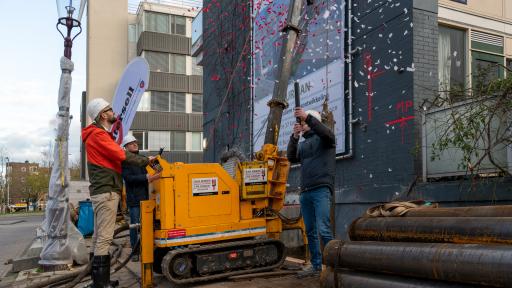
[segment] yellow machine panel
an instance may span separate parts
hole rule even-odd
[[[268,196],[268,173],[267,162],[261,161],[256,161],[252,162],[244,162],[239,164],[239,170],[238,170],[241,175],[238,176],[240,180],[238,181],[241,183],[242,199],[264,198]]]
[[[210,241],[218,241],[246,237],[252,237],[266,234],[266,218],[253,218],[241,219],[240,215],[241,211],[239,185],[220,165],[215,163],[199,164],[169,163],[161,159],[160,163],[164,171],[161,178],[155,185],[156,194],[155,199],[155,218],[160,221],[160,228],[155,230],[155,246],[160,247],[166,247],[179,246]],[[250,206],[247,214],[252,213]]]

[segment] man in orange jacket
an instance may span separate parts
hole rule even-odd
[[[115,115],[110,104],[103,99],[97,98],[90,101],[87,107],[87,114],[94,122],[82,130],[82,140],[85,144],[90,185],[89,187],[94,213],[93,257],[92,270],[93,287],[112,287],[110,280],[110,259],[109,250],[113,237],[118,204],[122,187],[122,163],[144,167],[149,164],[153,157],[147,157],[131,153],[122,149],[115,141],[110,131],[116,120]]]

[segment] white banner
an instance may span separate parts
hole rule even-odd
[[[301,95],[301,106],[308,110],[315,110],[321,112],[324,99],[328,95],[329,109],[333,111],[335,122],[335,132],[337,144],[336,152],[340,154],[345,152],[344,61],[344,38],[345,0],[331,0],[327,1],[315,1],[315,6],[303,6],[303,17],[299,25],[303,32],[300,37],[298,46],[294,52],[293,61],[287,100],[290,108],[284,110],[280,129],[278,145],[280,150],[286,150],[295,120],[293,116],[294,96],[293,81],[298,80],[300,85]],[[252,66],[253,68],[254,86],[253,143],[256,150],[262,147],[265,135],[266,124],[269,108],[266,104],[271,99],[275,83],[283,37],[279,32],[285,22],[288,9],[288,0],[261,0],[253,2],[253,7],[256,17],[254,22],[253,39],[253,48],[254,54]]]
[[[129,63],[125,69],[116,89],[113,101],[113,110],[122,120],[123,137],[126,136],[130,128],[137,110],[139,103],[149,83],[149,66],[146,60],[141,57],[136,57]]]

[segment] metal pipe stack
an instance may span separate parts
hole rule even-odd
[[[397,217],[363,217],[355,220],[349,230],[350,242],[332,241],[324,248],[324,262],[329,268],[322,274],[322,287],[365,287],[369,288],[384,287],[402,288],[407,287],[512,287],[512,206],[483,206],[459,208],[414,208]]]

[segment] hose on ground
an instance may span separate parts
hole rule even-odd
[[[92,263],[92,261],[90,261],[87,266],[84,270],[83,273],[81,273],[75,278],[67,285],[63,288],[71,288],[78,284],[84,277],[90,274]],[[114,261],[119,257],[122,251],[122,249],[118,243],[112,242],[112,244],[116,245],[116,249],[113,254],[115,256],[112,258],[116,259]],[[126,222],[125,224],[121,226],[114,231],[114,237],[120,233],[128,229],[129,229],[129,225]],[[112,265],[112,260],[111,263]]]
[[[32,283],[23,287],[28,288],[40,288],[47,287],[57,284],[62,285],[67,282],[70,282],[64,288],[71,288],[80,283],[82,279],[86,276],[90,274],[91,269],[92,265],[91,260],[87,265],[87,266],[83,268],[76,271],[73,271],[69,273],[56,276],[49,278],[46,280],[35,283]],[[129,224],[125,223],[114,231],[114,236],[125,230],[129,229]],[[118,245],[114,253],[118,258],[121,253],[116,251],[120,248],[119,247]]]
[[[135,254],[138,250],[139,251],[140,242],[140,238],[139,238],[136,243],[129,256],[124,260],[120,263],[120,265],[115,268],[114,269],[113,273],[115,273],[124,267]]]

